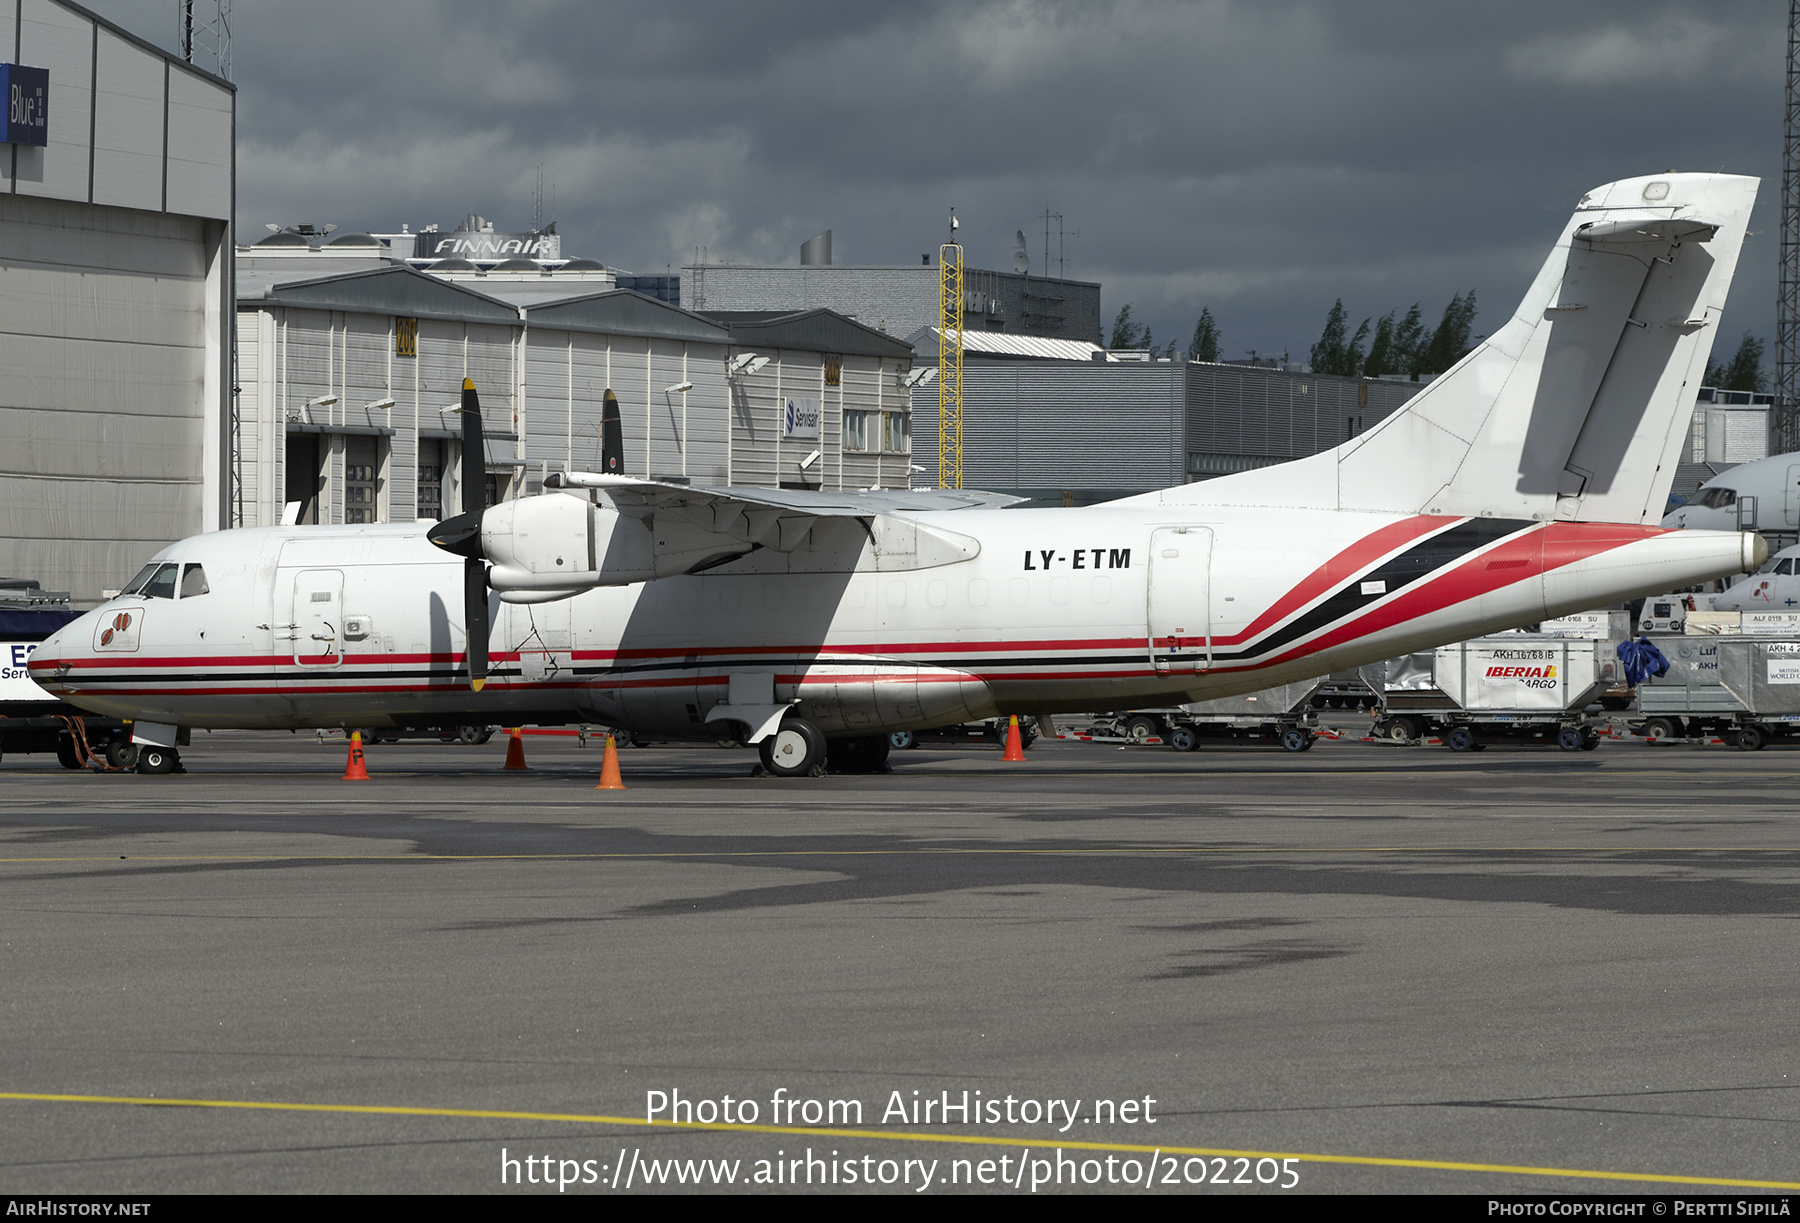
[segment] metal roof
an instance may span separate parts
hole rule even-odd
[[[518,308],[450,281],[417,272],[402,264],[390,264],[383,267],[325,277],[270,285],[261,297],[239,292],[240,305],[264,304],[432,319],[520,324]]]
[[[1092,361],[1096,355],[1106,353],[1101,346],[1089,342],[1047,338],[999,332],[974,331],[965,329],[963,335],[964,354],[1017,359]],[[921,361],[936,363],[940,329],[926,326],[907,338]]]
[[[729,330],[703,317],[630,289],[614,289],[527,307],[524,316],[532,326],[569,330],[726,344],[732,342]]]
[[[762,347],[911,360],[913,349],[904,342],[829,309],[818,308],[799,312],[735,311],[704,311],[700,315],[728,329],[732,344],[746,348]]]

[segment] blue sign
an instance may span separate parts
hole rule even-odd
[[[4,97],[6,109],[5,141],[16,144],[47,146],[48,69],[0,63],[0,97]]]

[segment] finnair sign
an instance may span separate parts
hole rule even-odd
[[[560,242],[557,236],[528,233],[498,233],[490,231],[457,231],[448,233],[436,232],[418,234],[415,243],[415,258],[460,258],[476,261],[502,260],[511,258],[552,259],[560,257]]]

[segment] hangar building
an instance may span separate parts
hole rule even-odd
[[[226,523],[229,434],[235,95],[233,87],[73,4],[50,0],[0,4],[0,50],[10,91],[0,173],[0,576],[28,577],[71,592],[78,605],[92,605],[168,542]]]

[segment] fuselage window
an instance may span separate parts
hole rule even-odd
[[[197,564],[187,564],[181,579],[180,597],[184,599],[192,598],[209,593],[210,589],[201,565]]]

